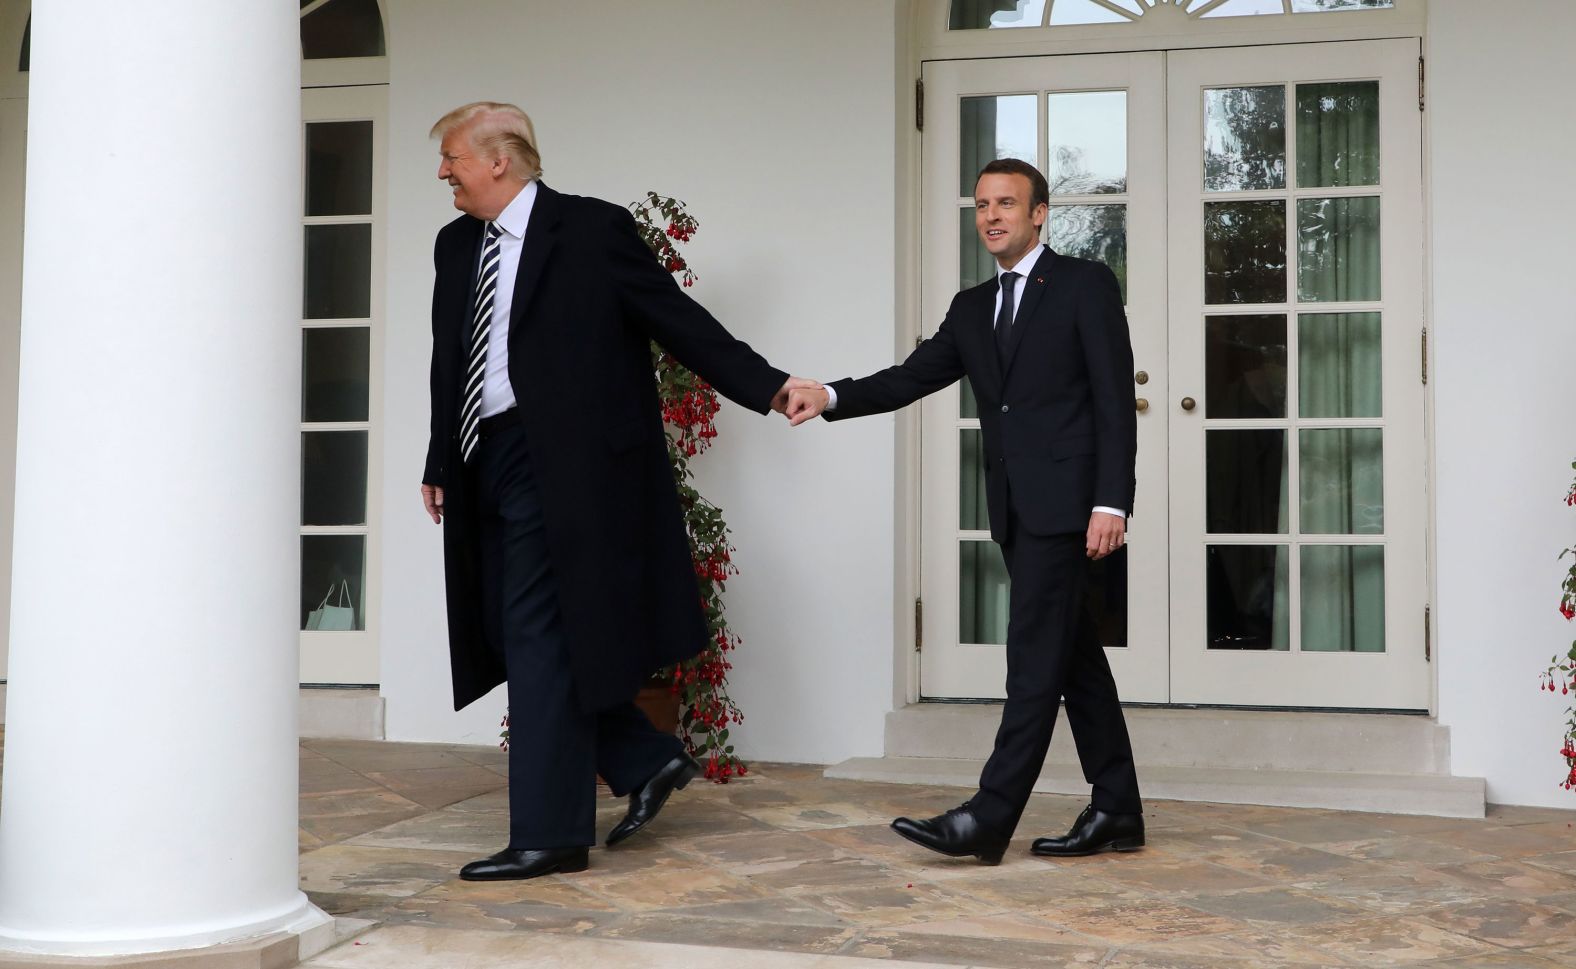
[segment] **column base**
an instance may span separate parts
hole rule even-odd
[[[108,954],[113,945],[104,942],[76,943],[23,940],[0,935],[0,969],[43,969],[47,967],[135,967],[139,969],[288,969],[371,927],[374,923],[365,920],[333,918],[308,902],[298,915],[269,932],[229,942],[123,954],[125,949],[141,946],[141,942],[120,944],[121,954]]]

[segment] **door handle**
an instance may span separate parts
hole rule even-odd
[[[1147,411],[1150,405],[1147,398],[1140,397],[1135,399],[1135,410],[1140,413],[1148,412]]]
[[[1191,397],[1183,397],[1180,403],[1183,410],[1190,412],[1194,410],[1196,406],[1196,401]]]

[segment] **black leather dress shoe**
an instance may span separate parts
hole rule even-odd
[[[555,873],[569,873],[585,871],[588,867],[588,848],[576,847],[530,850],[522,849],[505,849],[485,859],[466,864],[459,873],[462,880],[483,881],[528,879]]]
[[[1098,810],[1091,805],[1083,811],[1066,836],[1036,839],[1030,847],[1034,855],[1060,857],[1085,856],[1108,850],[1123,852],[1135,851],[1145,845],[1143,817],[1138,813],[1113,814]]]
[[[970,805],[966,804],[933,818],[917,820],[901,817],[891,822],[892,829],[908,840],[927,848],[952,857],[974,856],[987,865],[999,864],[1011,838],[988,827],[974,813]]]
[[[657,771],[655,775],[630,794],[628,814],[612,829],[606,840],[607,846],[611,847],[633,835],[655,818],[673,791],[683,789],[701,770],[700,765],[686,754],[679,754]]]

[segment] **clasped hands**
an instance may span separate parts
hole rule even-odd
[[[830,396],[823,384],[807,378],[790,377],[774,397],[770,408],[786,417],[792,426],[796,426],[821,414],[829,404]]]

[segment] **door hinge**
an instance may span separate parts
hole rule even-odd
[[[1431,662],[1431,606],[1425,604],[1423,629],[1424,635],[1425,662]]]
[[[916,129],[922,131],[924,123],[924,87],[923,78],[916,79],[915,86],[915,119]]]
[[[1426,325],[1421,329],[1420,350],[1420,365],[1421,381],[1425,386],[1428,382],[1428,331]]]
[[[915,653],[922,652],[923,642],[923,605],[922,598],[916,597],[914,609],[915,641]]]
[[[1425,60],[1421,55],[1418,60],[1417,80],[1418,80],[1418,105],[1420,113],[1425,110],[1426,97],[1425,94]]]

